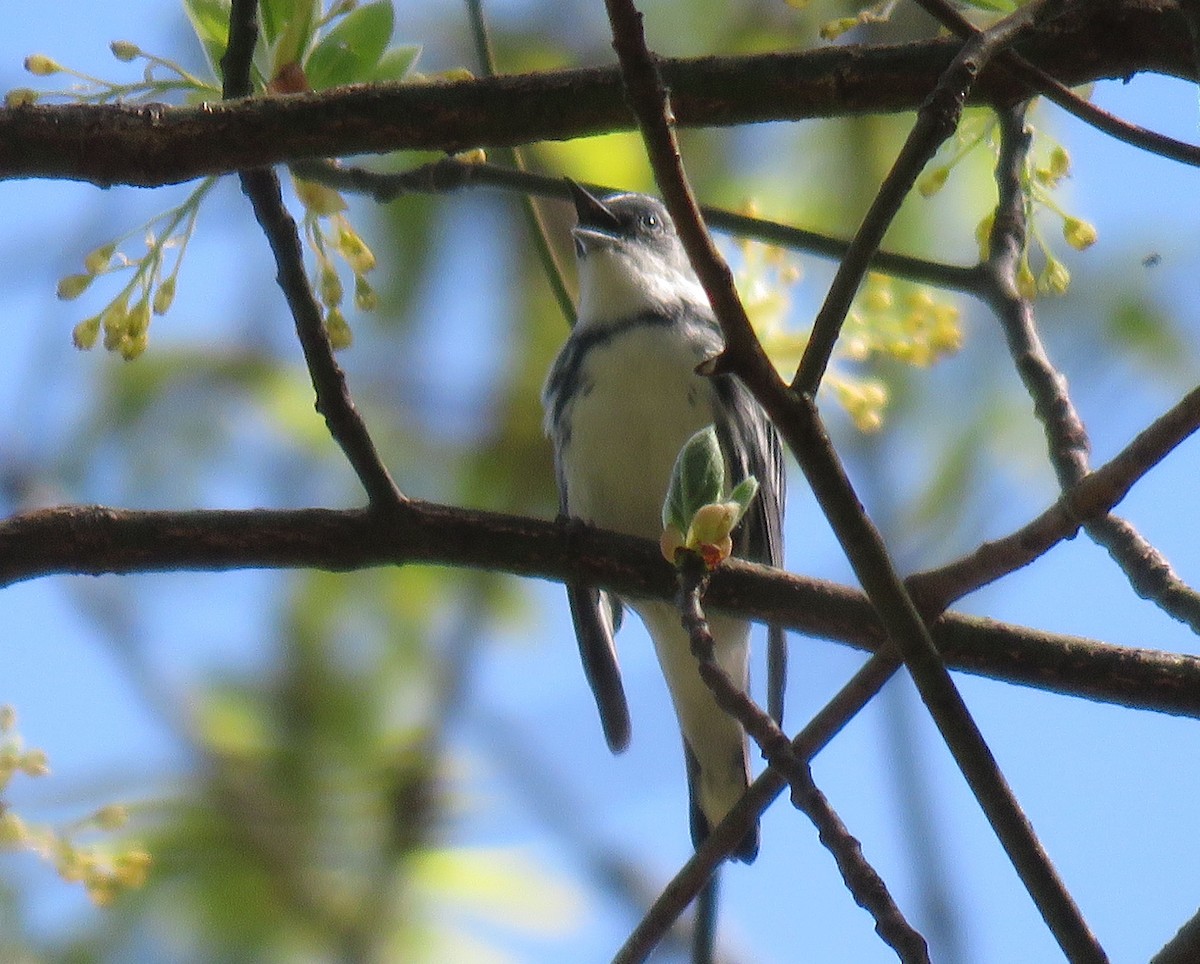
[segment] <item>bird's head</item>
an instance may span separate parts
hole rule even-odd
[[[673,223],[662,202],[647,195],[626,192],[599,199],[569,180],[578,220],[572,232],[579,266],[580,294],[579,312],[581,324],[609,323],[649,312],[673,312],[684,306],[707,311],[707,301],[688,260]]]

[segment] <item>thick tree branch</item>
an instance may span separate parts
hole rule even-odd
[[[0,110],[0,178],[41,177],[153,186],[292,160],[411,149],[450,151],[570,138],[632,128],[635,120],[623,100],[619,71],[608,66],[444,83],[384,85],[175,108],[162,106],[29,106]],[[680,125],[713,126],[912,110],[922,103],[962,44],[948,37],[894,47],[826,47],[806,52],[661,61]],[[1068,86],[1147,71],[1194,78],[1196,70],[1188,29],[1172,0],[1073,0],[1067,13],[1033,32],[1018,48],[1024,57]],[[1006,104],[1027,96],[1028,88],[1003,68],[993,66],[977,78],[974,102]]]
[[[674,576],[656,543],[581,526],[409,501],[403,513],[382,515],[367,509],[136,511],[94,506],[64,506],[18,515],[0,523],[0,587],[57,573],[88,575],[287,568],[350,571],[387,565],[432,564],[482,569],[561,581],[571,577],[630,596],[674,598]],[[1200,657],[1113,646],[1078,637],[1049,633],[949,612],[931,627],[940,650],[950,667],[1002,680],[1131,707],[1200,718]],[[878,650],[886,636],[868,601],[855,590],[731,559],[713,576],[707,596],[711,607],[766,622],[772,620],[800,633],[839,640],[866,651]]]

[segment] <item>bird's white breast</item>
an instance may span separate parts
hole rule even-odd
[[[570,439],[561,455],[570,514],[602,527],[656,540],[661,532],[661,510],[676,455],[690,436],[713,420],[711,385],[693,372],[701,358],[674,324],[636,326],[592,347],[580,368],[582,390],[569,405]]]

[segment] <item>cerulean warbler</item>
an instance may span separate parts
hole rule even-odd
[[[734,555],[753,561],[781,565],[784,479],[779,439],[771,423],[743,385],[730,375],[697,375],[696,366],[722,351],[721,332],[662,202],[640,194],[617,194],[601,201],[571,182],[578,221],[573,233],[579,268],[578,322],[552,367],[543,391],[546,430],[554,444],[561,513],[607,529],[656,540],[662,532],[662,508],[676,456],[694,432],[713,424],[732,484],[755,475],[760,488],[734,535]],[[654,643],[682,732],[689,785],[692,840],[697,847],[745,791],[749,777],[746,737],[739,723],[719,707],[701,678],[677,609],[670,602],[636,598],[625,600],[641,617]],[[631,728],[612,635],[620,623],[621,601],[591,587],[568,584],[568,597],[584,667],[596,698],[605,735],[614,753],[627,747]],[[717,660],[739,688],[747,686],[750,623],[739,618],[709,613]],[[758,827],[753,828],[733,854],[747,863],[758,853]]]

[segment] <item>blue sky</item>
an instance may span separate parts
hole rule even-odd
[[[1051,856],[1114,961],[1146,960],[1197,907],[1199,861],[1197,723],[1099,705],[961,676],[962,693]],[[1046,337],[1092,433],[1096,462],[1102,462],[1195,382],[1200,224],[1196,171],[1143,155],[1048,108],[1043,112],[1076,160],[1070,204],[1100,230],[1095,250],[1067,256],[1082,309],[1055,308],[1046,313]],[[621,636],[622,659],[634,715],[635,745],[619,759],[607,755],[580,675],[559,586],[528,582],[531,622],[491,633],[473,709],[455,735],[491,805],[460,830],[471,842],[531,848],[558,873],[573,878],[580,867],[534,819],[518,785],[489,761],[489,731],[498,719],[530,740],[540,764],[561,775],[601,837],[667,878],[688,854],[684,786],[677,731],[649,645],[633,620]],[[895,680],[882,700],[859,715],[814,766],[816,778],[907,911],[921,918],[894,767],[898,740],[916,754],[933,803],[927,817],[975,962],[1055,961],[1057,950],[905,680]],[[8,588],[0,597],[6,640],[0,701],[16,704],[27,740],[48,750],[60,784],[80,793],[159,785],[161,774],[186,772],[189,755],[145,708],[110,653],[98,643],[71,603],[77,592],[103,593],[104,581],[49,579]],[[90,247],[168,204],[152,192],[73,185],[0,182],[0,207],[6,217],[0,272],[8,325],[7,351],[0,355],[0,401],[12,415],[0,452],[7,461],[36,453],[39,433],[58,431],[87,414],[102,355],[77,353],[68,338],[78,310],[53,300],[54,284]],[[790,962],[799,946],[812,961],[891,961],[804,820],[780,801],[767,815],[759,861],[726,873],[725,936],[749,960]],[[1058,548],[1028,569],[963,601],[965,610],[1036,627],[1138,646],[1197,652],[1191,633],[1136,598],[1102,552],[1082,537]],[[252,574],[144,576],[145,591],[163,600],[146,616],[159,670],[182,690],[230,667],[245,670],[256,658],[256,599],[272,576]],[[122,36],[156,51],[175,48],[185,28],[166,15],[173,5],[138,1],[117,5],[47,2],[12,20],[0,42],[0,87],[28,85],[19,63],[40,50],[88,71],[114,73],[106,42]],[[164,339],[219,341],[232,330],[252,278],[272,275],[248,210],[228,180],[213,199],[218,213],[203,220]],[[1200,444],[1190,440],[1135,489],[1120,509],[1165,553],[1185,580],[1200,585],[1195,492]],[[1171,313],[1189,348],[1169,373],[1110,355],[1098,321],[1117,277],[1135,276],[1145,296]],[[1194,88],[1159,78],[1098,85],[1096,102],[1140,123],[1194,141],[1200,138],[1200,113]],[[847,565],[797,476],[789,505],[788,564],[798,572],[852,583]],[[792,722],[820,707],[862,660],[831,642],[796,640],[792,660]],[[437,357],[459,359],[453,377],[488,369],[487,339],[463,341],[501,301],[483,284],[477,301],[459,292],[459,330],[425,332],[422,344]],[[1024,485],[987,520],[985,535],[999,535],[1047,505],[1054,493],[1034,426],[1013,443],[1030,451],[1011,471]],[[521,944],[524,960],[561,960],[564,946],[590,960],[609,954],[631,923],[621,913],[595,902],[563,942]],[[4,858],[0,867],[47,899],[46,927],[95,912],[29,859]],[[968,352],[992,353],[1002,381],[1006,362],[986,314],[971,310]],[[488,218],[462,218],[450,231],[470,231],[502,267],[505,240],[487,236]],[[233,473],[216,486],[224,505],[254,504]],[[270,311],[271,340],[285,337],[289,326],[268,295],[260,295]],[[53,371],[59,391],[29,391],[29,371]],[[821,295],[818,270],[803,288],[801,312]],[[946,392],[965,392],[950,361],[943,377]],[[50,806],[54,792],[34,789],[31,806]],[[453,280],[432,279],[430,292],[449,290]],[[188,600],[203,600],[203,613],[179,608]],[[1156,267],[1139,267],[1150,253],[1161,256]],[[83,497],[104,501],[103,485]]]

